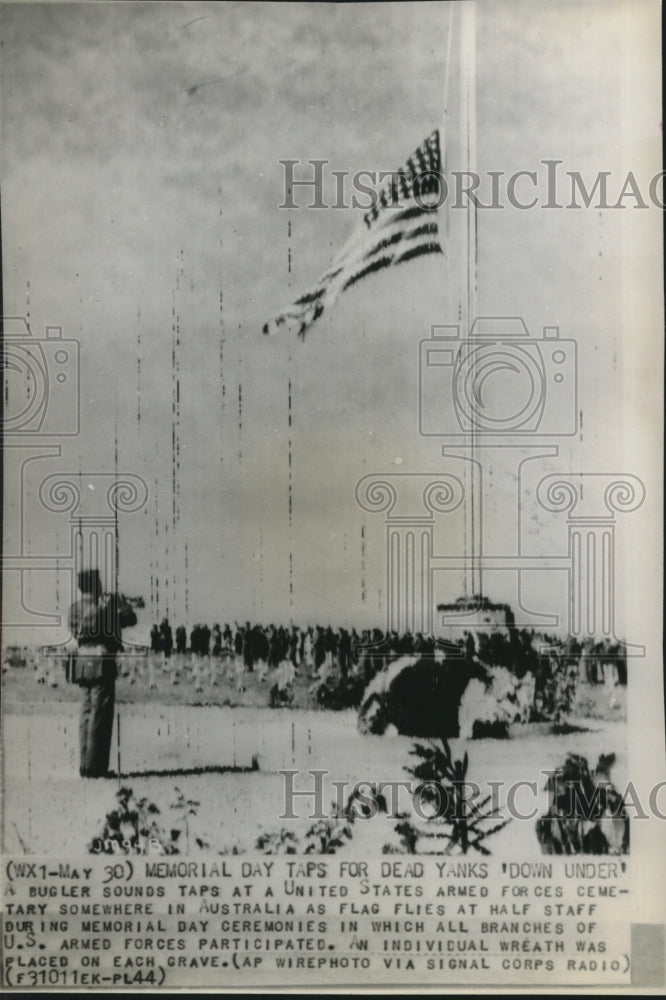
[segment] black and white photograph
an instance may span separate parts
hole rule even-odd
[[[660,5],[652,0],[435,0],[431,2],[10,2],[0,1],[3,528],[2,565],[2,977],[5,991],[286,990],[497,992],[503,989],[660,994],[666,984],[664,694],[662,658],[663,540],[663,204]]]

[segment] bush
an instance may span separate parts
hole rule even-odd
[[[405,817],[395,831],[399,834],[403,853],[454,854],[467,854],[471,849],[488,856],[491,852],[483,842],[507,825],[509,820],[496,821],[493,809],[489,807],[491,795],[474,804],[465,796],[469,784],[467,776],[469,760],[466,752],[462,760],[454,760],[447,739],[432,740],[426,745],[415,743],[410,753],[421,760],[414,768],[406,767],[407,772],[422,783],[421,804],[429,802],[434,806],[433,817],[415,824]],[[419,841],[424,843],[419,851]]]
[[[131,788],[123,787],[116,793],[117,807],[107,813],[102,833],[91,841],[88,847],[89,853],[120,854],[141,854],[156,855],[180,853],[180,837],[184,833],[184,853],[190,853],[190,820],[196,815],[200,803],[195,800],[187,799],[179,788],[175,789],[177,797],[171,807],[176,813],[174,824],[167,832],[161,824],[159,807],[145,797],[136,799]],[[194,843],[201,849],[206,849],[209,845],[197,836]]]
[[[586,759],[576,754],[569,754],[563,766],[548,777],[547,786],[550,801],[547,813],[536,821],[536,832],[543,854],[622,854],[629,852],[629,819],[621,796],[610,780],[610,770],[615,760],[615,754],[600,757],[595,769],[591,772]]]
[[[116,793],[117,807],[107,813],[102,833],[93,839],[88,848],[89,853],[122,854],[134,853],[151,854],[177,854],[181,852],[177,843],[181,830],[173,829],[167,835],[159,821],[160,809],[146,798],[136,799],[131,788],[123,787]]]

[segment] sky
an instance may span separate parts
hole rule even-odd
[[[319,276],[360,221],[358,209],[309,209],[307,192],[296,192],[297,210],[282,209],[285,160],[326,159],[328,171],[395,170],[443,119],[447,94],[446,149],[450,169],[462,169],[458,5],[442,4],[0,3],[4,315],[25,318],[36,339],[51,325],[78,343],[80,428],[77,435],[12,437],[5,461],[5,550],[25,561],[4,580],[6,640],[54,641],[64,631],[40,616],[60,614],[71,598],[71,529],[67,512],[47,511],[39,495],[44,478],[61,473],[79,474],[90,489],[116,472],[142,477],[147,502],[118,521],[119,588],[145,600],[137,635],[168,613],[172,623],[243,621],[372,626],[386,622],[386,530],[382,514],[362,511],[355,498],[356,483],[368,474],[457,472],[465,463],[441,457],[445,437],[419,435],[419,346],[434,325],[457,322],[460,277],[469,273],[461,213],[446,207],[439,213],[444,252],[359,281],[301,341],[261,335],[262,326]],[[517,466],[529,453],[497,448],[484,452],[483,528],[487,550],[503,554],[519,535],[525,552],[545,557],[567,554],[566,522],[533,503],[538,479],[557,472],[631,473],[647,486],[641,510],[616,518],[618,632],[635,639],[633,579],[651,557],[646,531],[660,512],[654,412],[660,409],[660,312],[649,304],[662,220],[658,208],[615,210],[521,210],[506,206],[478,213],[477,315],[522,317],[536,339],[547,324],[578,346],[578,402],[548,396],[549,420],[574,404],[581,425],[576,435],[549,440],[559,453],[533,459],[517,487]],[[476,4],[476,138],[478,171],[538,171],[542,190],[546,158],[591,180],[603,170],[616,197],[630,169],[644,191],[659,166],[658,6],[650,2],[500,2]],[[525,574],[522,599],[535,612],[560,616],[569,584],[561,572]],[[465,543],[464,510],[435,517],[437,552],[458,552]],[[468,585],[459,573],[438,573],[433,600],[454,600]],[[498,575],[482,581],[489,598],[513,602],[516,581]],[[56,569],[28,569],[27,559],[56,556]]]

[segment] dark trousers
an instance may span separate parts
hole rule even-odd
[[[80,737],[80,773],[82,777],[100,777],[108,773],[111,744],[115,696],[115,679],[107,678],[82,685],[82,700],[79,731]]]

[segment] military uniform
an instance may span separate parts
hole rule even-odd
[[[108,774],[115,700],[115,681],[118,673],[116,659],[117,654],[122,648],[120,630],[136,623],[136,616],[132,607],[117,595],[102,595],[99,582],[87,592],[91,578],[84,578],[84,591],[81,598],[72,604],[69,611],[69,626],[78,646],[72,669],[72,680],[81,686],[83,696],[80,719],[80,773],[82,777],[100,777]],[[93,575],[92,580],[100,580]]]

